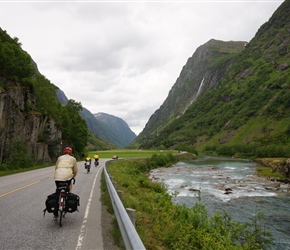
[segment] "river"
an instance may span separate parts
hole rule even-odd
[[[173,202],[177,204],[184,204],[190,208],[199,200],[206,205],[209,214],[213,214],[219,211],[224,211],[231,215],[232,219],[243,223],[248,222],[252,222],[256,215],[261,212],[264,214],[261,226],[271,233],[274,240],[273,250],[290,250],[290,186],[279,182],[256,176],[256,165],[251,161],[244,159],[240,159],[210,156],[202,156],[197,159],[192,161],[180,162],[169,168],[161,168],[155,169],[150,172],[150,178],[155,181],[163,182],[166,186],[168,191],[172,196]]]

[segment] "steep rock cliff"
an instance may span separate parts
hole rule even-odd
[[[13,142],[17,141],[21,142],[26,146],[28,154],[37,162],[48,163],[53,162],[60,151],[61,131],[54,121],[47,116],[36,112],[33,112],[35,104],[35,97],[29,88],[21,86],[15,82],[1,77],[0,82],[4,88],[0,88],[0,162],[4,162],[10,155],[10,149]]]

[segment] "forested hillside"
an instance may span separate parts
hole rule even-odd
[[[0,153],[1,167],[15,167],[18,163],[23,167],[28,166],[34,162],[48,162],[55,161],[56,157],[62,152],[62,148],[66,146],[71,146],[76,156],[81,155],[87,144],[88,136],[88,130],[85,122],[79,114],[82,107],[80,103],[70,99],[65,107],[56,99],[56,92],[58,88],[42,75],[39,72],[36,65],[28,53],[22,50],[21,44],[17,38],[11,38],[5,31],[0,28],[0,87],[1,103],[0,116],[1,120],[0,125]]]
[[[226,42],[211,40],[198,48],[183,68],[179,77],[162,106],[151,117],[145,128],[131,146],[142,148],[174,148],[178,149],[191,147],[200,150],[212,150],[222,154],[232,155],[243,154],[261,156],[290,156],[290,150],[290,27],[290,0],[283,2],[267,23],[261,26],[255,36],[249,43],[241,42]],[[186,93],[190,93],[189,97]]]
[[[124,148],[125,147],[135,139],[136,137],[135,133],[131,130],[126,122],[122,119],[118,117],[108,114],[100,112],[96,114],[94,114],[95,119],[99,122],[103,124],[106,129],[104,134],[102,135],[104,139],[116,145],[120,148]]]

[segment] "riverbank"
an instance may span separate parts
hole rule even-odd
[[[258,175],[266,177],[270,179],[287,183],[290,183],[290,158],[258,158],[254,160],[254,161],[257,166],[257,173]]]
[[[207,196],[196,197],[194,192],[188,190],[190,201],[195,203],[188,206],[178,205],[174,202],[172,202],[174,198],[187,198],[180,192],[171,192],[170,183],[167,186],[161,179],[152,182],[148,176],[149,171],[157,171],[162,166],[173,166],[168,168],[161,168],[165,171],[169,170],[169,178],[174,176],[170,174],[181,174],[180,178],[175,178],[173,184],[179,188],[182,183],[178,181],[187,178],[195,177],[199,180],[199,175],[192,173],[184,166],[174,166],[177,164],[183,164],[180,162],[173,164],[176,160],[172,162],[170,156],[167,160],[160,156],[155,156],[145,160],[115,161],[110,163],[107,167],[108,172],[113,176],[117,189],[123,192],[123,203],[125,207],[129,207],[136,210],[136,229],[142,241],[147,249],[205,249],[254,249],[254,246],[265,249],[270,242],[268,236],[252,222],[252,214],[249,222],[245,224],[238,222],[232,223],[230,217],[225,216],[221,213],[209,213],[203,201],[207,201]],[[238,164],[238,170],[242,171],[245,170],[247,175],[253,174],[254,169],[253,162],[250,161],[240,160]],[[216,170],[212,170],[217,172],[214,175],[218,180],[223,177]],[[218,191],[223,198],[230,198],[221,191]],[[215,163],[211,162],[207,169],[212,169]],[[254,188],[250,193],[248,190],[246,194],[255,194]],[[210,201],[216,201],[212,194],[210,196]],[[217,199],[224,207],[227,203]],[[207,175],[204,170],[205,177],[212,177],[213,175]],[[194,162],[199,161],[199,159],[194,160],[185,162]],[[243,187],[241,187],[237,190],[237,196],[239,190],[242,191]],[[224,177],[230,176],[225,173]],[[185,188],[181,191],[187,192]],[[231,171],[230,165],[228,170]],[[194,183],[190,181],[190,185]]]
[[[250,223],[254,221],[258,218],[259,214],[262,215],[258,223],[263,229],[272,234],[273,240],[273,248],[263,248],[266,249],[290,249],[289,234],[289,224],[290,220],[288,208],[290,204],[290,185],[282,182],[276,181],[276,178],[263,176],[258,174],[257,168],[267,168],[273,176],[272,169],[268,167],[258,166],[253,161],[239,158],[212,156],[204,155],[193,161],[179,162],[170,168],[162,168],[150,170],[150,176],[153,181],[157,181],[162,183],[166,186],[168,193],[173,194],[172,201],[176,204],[190,208],[201,201],[205,205],[210,216],[214,216],[217,212],[226,213],[235,221],[242,223]],[[271,158],[271,162],[276,161]]]

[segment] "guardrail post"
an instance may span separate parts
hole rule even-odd
[[[127,214],[128,212],[129,217],[132,222],[132,223],[134,226],[135,228],[136,226],[136,210],[135,209],[127,208],[126,207]]]
[[[123,202],[123,191],[119,190],[117,190],[117,193],[121,201]]]

